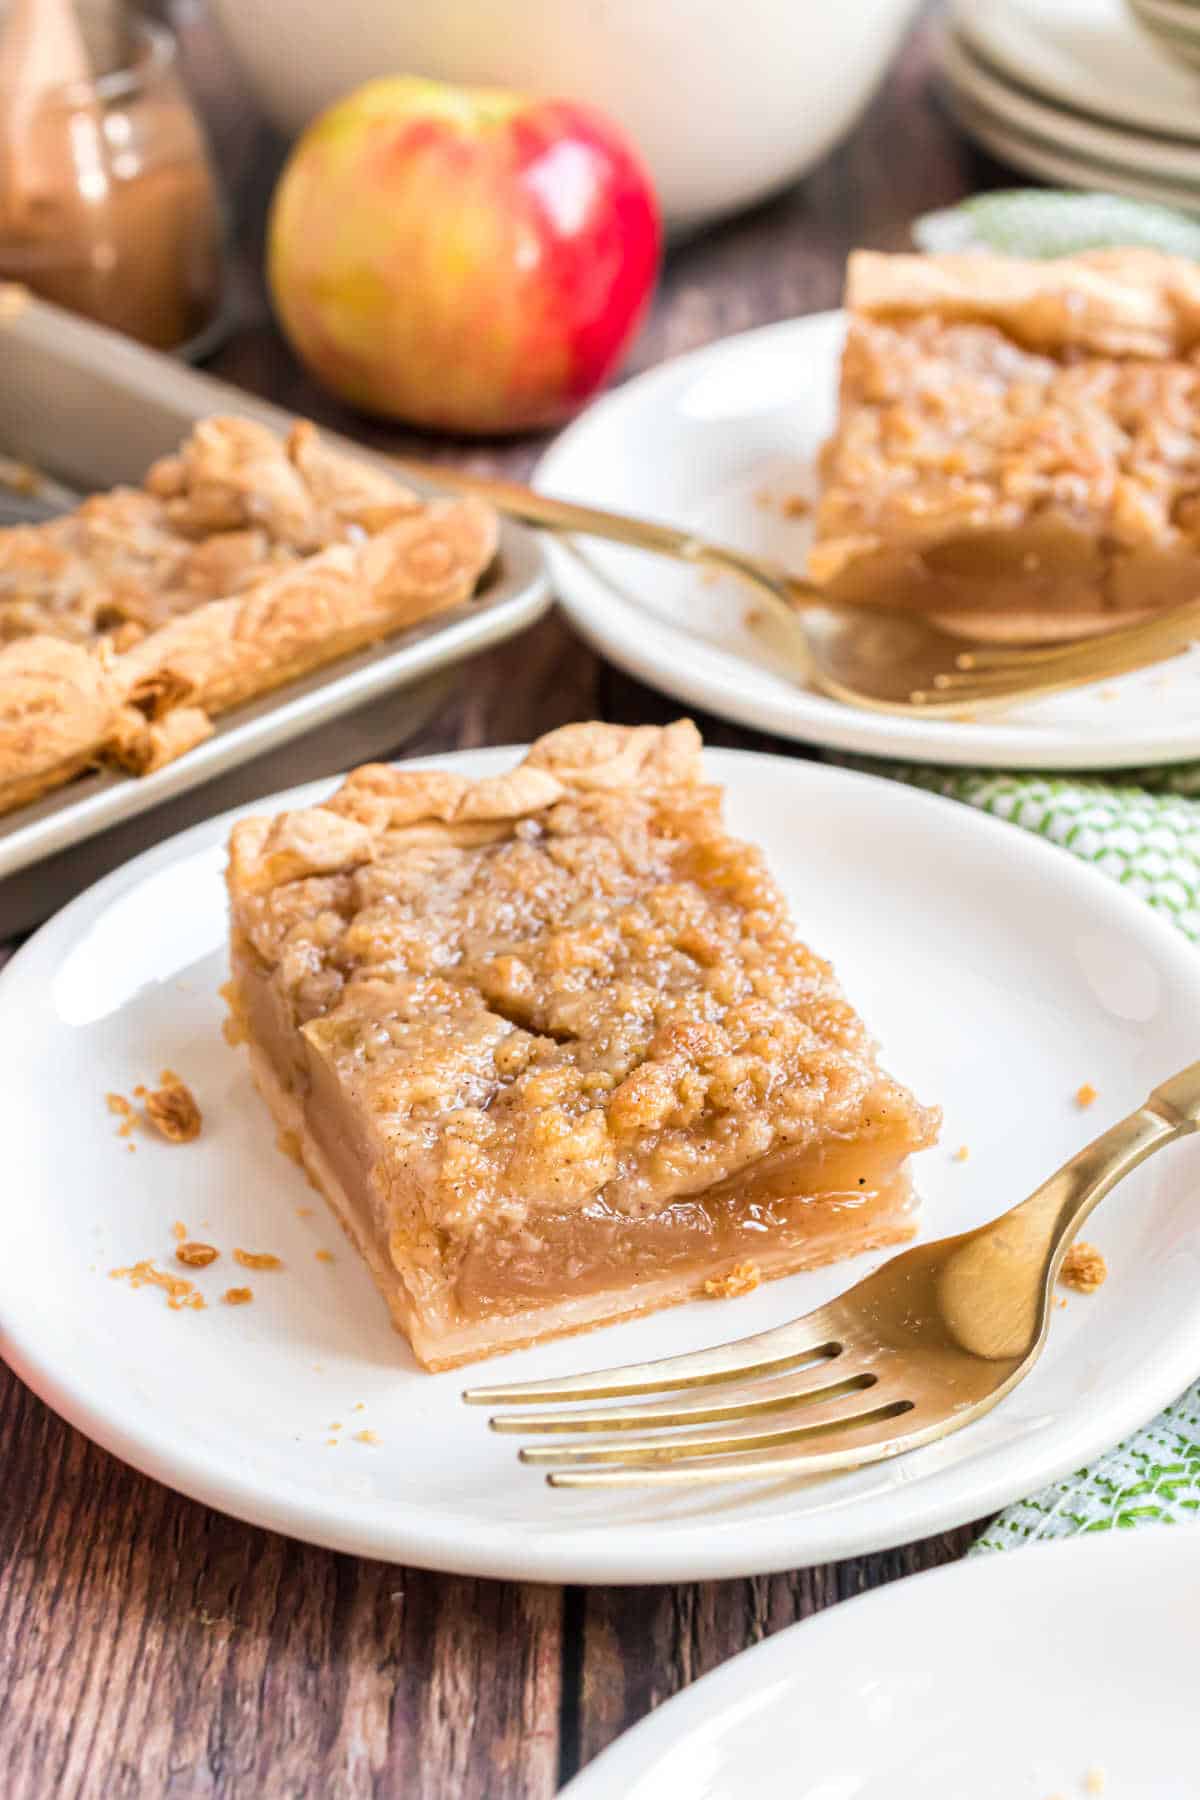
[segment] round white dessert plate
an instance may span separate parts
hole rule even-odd
[[[693,567],[593,539],[568,541],[546,537],[545,547],[556,592],[575,626],[605,657],[682,703],[793,740],[882,757],[1003,768],[1081,769],[1189,759],[1200,754],[1200,652],[1192,650],[1165,666],[964,722],[880,714],[852,708],[797,684],[753,629],[755,593],[732,577],[711,581]],[[535,485],[546,492],[686,526],[711,538],[772,555],[801,571],[808,551],[818,451],[833,427],[844,315],[833,312],[809,316],[728,338],[636,377],[590,408],[555,441],[538,466]]]
[[[1048,1351],[1032,1377],[990,1416],[937,1447],[839,1479],[663,1497],[553,1492],[459,1395],[478,1369],[431,1375],[417,1370],[358,1256],[277,1142],[240,1050],[222,1037],[226,921],[222,871],[230,814],[173,838],[99,883],[44,927],[0,974],[0,1127],[7,1199],[0,1219],[0,1349],[21,1377],[58,1412],[116,1455],[189,1495],[267,1527],[351,1552],[470,1574],[574,1582],[647,1582],[732,1576],[804,1565],[899,1543],[978,1518],[1101,1452],[1179,1393],[1200,1368],[1200,1142],[1189,1141],[1152,1160],[1105,1204],[1088,1231],[1112,1267],[1105,1288],[1056,1312]],[[998,1214],[1197,1052],[1200,962],[1193,947],[1117,883],[1019,829],[893,782],[779,757],[711,750],[706,769],[725,786],[731,828],[764,846],[805,940],[828,956],[880,1042],[886,1066],[945,1114],[941,1145],[916,1159],[924,1235],[941,1236]],[[878,1264],[876,1256],[767,1284],[738,1300],[704,1301],[510,1356],[485,1372],[518,1380],[671,1354],[731,1339],[808,1312]],[[201,1136],[186,1145],[120,1134],[104,1100],[170,1068],[192,1086],[205,1116]],[[222,1254],[194,1276],[206,1309],[171,1311],[162,1292],[110,1274],[146,1259],[173,1270],[174,1222]],[[511,766],[517,753],[502,749],[449,758],[442,764],[475,776]],[[280,1256],[280,1271],[250,1271],[232,1261],[234,1248]],[[323,784],[259,806],[295,806],[329,791]],[[231,1308],[221,1294],[246,1284],[253,1303]],[[1073,1097],[1086,1081],[1100,1097],[1084,1112]]]
[[[962,1561],[844,1602],[743,1652],[663,1705],[598,1757],[567,1789],[563,1800],[657,1800],[664,1794],[719,1800],[1044,1800],[1103,1793],[1113,1800],[1191,1800],[1195,1793],[1195,1671],[1200,1653],[1200,1531],[1190,1528],[1092,1536]]]
[[[1161,48],[1138,24],[1123,0],[955,0],[950,16],[975,51],[1002,74],[1068,110],[1092,115],[1116,124],[1192,143],[1200,142],[1196,77]]]
[[[952,87],[1004,123],[1049,147],[1160,181],[1178,183],[1200,189],[1200,142],[1186,143],[1159,138],[1097,122],[1038,99],[994,73],[971,52],[966,40],[947,30],[941,34],[938,51],[943,76]],[[1200,37],[1200,12],[1195,23]]]

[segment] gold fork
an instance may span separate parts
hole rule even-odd
[[[1198,1061],[1156,1087],[1143,1106],[1088,1144],[1023,1202],[977,1230],[915,1247],[897,1256],[834,1301],[780,1327],[693,1354],[546,1381],[474,1386],[462,1395],[467,1404],[562,1403],[703,1390],[699,1397],[589,1411],[500,1413],[489,1422],[497,1432],[583,1436],[585,1442],[522,1448],[523,1462],[557,1466],[547,1479],[555,1487],[667,1486],[821,1475],[893,1457],[950,1435],[987,1412],[1031,1371],[1047,1340],[1055,1277],[1080,1225],[1109,1190],[1149,1156],[1200,1126],[1200,1066]],[[597,1435],[616,1433],[615,1441],[596,1444]]]
[[[436,464],[393,457],[394,467],[426,484],[479,494],[506,516],[559,535],[593,536],[730,575],[752,588],[766,612],[760,626],[794,677],[851,706],[892,714],[954,717],[1040,694],[1054,693],[1124,673],[1187,649],[1200,624],[1191,620],[1188,632],[1175,614],[1200,612],[1200,607],[1179,609],[1143,624],[1065,645],[997,648],[970,644],[921,615],[881,603],[879,607],[830,603],[821,590],[772,560],[707,540],[685,529],[547,495],[521,484]]]

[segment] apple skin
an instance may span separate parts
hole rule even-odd
[[[613,373],[645,314],[661,257],[661,219],[652,184],[635,153],[611,123],[575,103],[527,98],[499,90],[454,88],[413,77],[371,81],[322,114],[299,140],[280,177],[269,219],[267,273],[278,316],[295,351],[325,385],[356,407],[423,427],[463,434],[499,434],[551,426],[572,415]]]

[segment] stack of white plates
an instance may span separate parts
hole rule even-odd
[[[939,51],[947,99],[966,131],[1000,160],[1057,184],[1116,192],[1200,213],[1200,74],[1178,59],[1178,42],[1170,52],[1139,23],[1142,8],[1194,19],[1196,55],[1200,63],[1200,0],[1137,0],[1139,18],[1120,0],[953,0]]]
[[[1192,67],[1200,67],[1200,0],[1127,0],[1130,8],[1147,32],[1157,39],[1167,52]]]

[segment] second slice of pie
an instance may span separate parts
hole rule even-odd
[[[823,452],[823,485],[808,572],[834,599],[914,608],[981,636],[1012,639],[1067,638],[1109,628],[1200,595],[1200,272],[1192,261],[1144,249],[1118,248],[1038,262],[982,253],[923,256],[858,252],[849,259],[846,294],[849,316],[837,429]]]
[[[934,1139],[939,1117],[878,1068],[871,1039],[825,963],[799,941],[761,853],[725,833],[719,791],[703,779],[699,734],[684,721],[665,729],[579,724],[543,737],[510,773],[478,780],[432,770],[358,769],[325,806],[239,823],[231,837],[232,1007],[260,1089],[284,1134],[366,1258],[398,1325],[425,1367],[440,1368],[684,1300],[748,1259],[765,1278],[910,1238],[916,1210],[905,1160]]]

